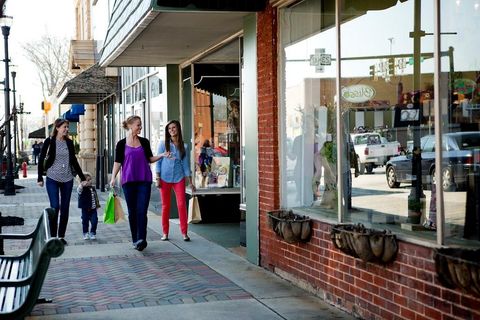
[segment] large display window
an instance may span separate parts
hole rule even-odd
[[[397,1],[342,2],[340,30],[335,27],[337,1],[304,0],[280,10],[281,76],[281,152],[282,206],[320,217],[333,217],[342,222],[362,223],[441,243],[450,242],[478,245],[480,238],[480,206],[477,199],[480,191],[480,111],[480,63],[477,57],[480,35],[474,31],[480,27],[479,8],[474,1],[441,1],[440,50],[435,49],[435,1]],[[441,73],[435,72],[435,57],[439,57]]]
[[[195,79],[193,97],[194,117],[193,121],[194,139],[194,158],[195,162],[194,179],[197,189],[210,190],[221,188],[233,188],[239,191],[240,183],[240,118],[239,73],[238,64],[194,64],[194,71]]]

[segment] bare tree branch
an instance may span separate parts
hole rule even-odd
[[[24,51],[24,55],[37,67],[37,73],[41,86],[44,98],[49,97],[56,93],[66,81],[70,79],[72,75],[69,70],[68,61],[69,47],[68,49],[69,42],[65,39],[60,39],[48,34],[44,34],[40,40],[22,44],[22,48]]]

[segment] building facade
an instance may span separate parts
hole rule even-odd
[[[168,1],[139,2],[119,1],[113,11],[100,65],[105,66],[166,66],[168,118],[180,118],[193,151],[197,137],[207,137],[230,152],[236,149],[222,120],[228,119],[230,95],[240,102],[239,181],[248,260],[294,282],[346,311],[365,319],[452,319],[479,318],[480,289],[475,281],[480,243],[480,214],[478,209],[479,121],[479,63],[474,53],[478,50],[479,8],[475,1],[360,1],[280,0],[267,2],[245,3],[172,4]],[[308,236],[292,241],[293,229],[284,218],[280,232],[274,216],[289,210],[300,220],[308,216]],[[360,242],[368,232],[382,239],[382,260],[367,250],[376,246]],[[380,144],[369,143],[361,150],[354,147],[357,135],[378,135]],[[357,253],[355,243],[346,251],[338,234],[344,231],[358,240],[361,245]],[[400,146],[395,154],[373,154],[390,142]],[[209,118],[207,110],[226,105],[225,112]],[[210,83],[201,86],[202,76],[210,76]],[[358,175],[362,162],[368,174]],[[460,270],[454,275],[447,273],[451,270]]]

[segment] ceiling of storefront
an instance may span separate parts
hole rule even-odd
[[[225,40],[241,31],[243,27],[243,17],[249,13],[241,12],[216,13],[212,12],[195,13],[187,12],[160,12],[123,51],[114,52],[109,58],[108,66],[162,66],[168,64],[180,64]],[[218,53],[216,61],[223,59],[223,62],[238,61],[238,51],[232,50],[225,50]]]

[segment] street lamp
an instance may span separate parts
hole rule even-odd
[[[15,195],[14,177],[12,167],[11,142],[10,119],[10,100],[9,93],[10,95],[9,80],[9,66],[8,41],[8,37],[10,32],[10,28],[12,21],[12,17],[6,16],[1,16],[0,23],[4,40],[4,46],[5,56],[4,60],[5,66],[5,78],[4,82],[5,100],[5,119],[6,145],[7,147],[6,152],[7,172],[5,178],[5,184],[4,195],[7,196],[11,195]]]
[[[17,149],[18,144],[17,123],[17,118],[16,97],[16,89],[15,84],[16,72],[17,71],[13,70],[11,71],[13,90],[12,89],[13,97],[13,105],[12,109],[13,125],[13,133],[14,137],[13,142],[14,140],[13,151],[13,159],[14,169],[17,165],[17,153],[18,147]],[[10,66],[13,68],[14,70],[14,66]]]

